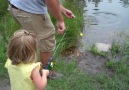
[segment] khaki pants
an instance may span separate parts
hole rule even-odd
[[[55,48],[56,43],[55,36],[55,30],[54,25],[53,25],[49,15],[47,14],[35,14],[29,13],[19,9],[17,9],[10,7],[9,10],[12,15],[16,20],[17,21],[19,22],[22,27],[22,29],[25,29],[31,32],[34,32],[37,36],[39,41],[38,45],[39,43],[39,47],[40,51],[45,52],[50,52],[54,50]]]

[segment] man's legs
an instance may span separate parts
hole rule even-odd
[[[47,66],[45,65],[49,62],[48,61],[52,55],[52,52],[41,52],[40,50],[40,59],[43,65],[43,66]]]
[[[39,42],[38,41],[40,52],[40,59],[43,65],[43,66],[47,66],[45,65],[49,62],[48,61],[52,55],[55,48],[56,43],[55,36],[55,29],[53,24],[52,23],[50,18],[48,14],[43,15],[33,14],[17,9],[13,8],[11,8],[10,11],[12,15],[12,17],[13,15],[15,19],[19,22],[23,29],[30,30],[28,31],[33,32],[37,35]],[[54,79],[56,74],[56,77],[60,76],[59,75],[58,73],[54,74],[53,73],[52,71],[52,74],[51,73],[50,78],[52,78],[53,78],[54,75]],[[53,76],[51,77],[51,74]]]

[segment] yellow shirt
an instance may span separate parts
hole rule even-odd
[[[30,77],[31,75],[32,70],[37,66],[41,66],[40,65],[39,61],[38,63],[34,63],[26,64],[21,63],[17,65],[12,65],[11,60],[9,59],[7,59],[7,61],[5,65],[5,66],[8,70],[9,76],[10,76],[11,90],[36,90],[36,88],[33,82]]]

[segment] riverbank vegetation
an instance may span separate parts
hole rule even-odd
[[[120,45],[121,44],[115,42],[112,44],[112,48],[110,53],[108,55],[106,52],[106,55],[101,52],[97,53],[97,51],[92,48],[91,48],[95,55],[104,57],[109,59],[105,62],[106,67],[110,69],[112,72],[111,76],[105,73],[96,75],[92,75],[85,72],[81,70],[77,67],[78,61],[76,58],[72,58],[71,60],[66,59],[68,58],[63,58],[60,54],[67,55],[71,54],[69,52],[70,50],[74,50],[78,45],[78,44],[80,37],[80,32],[82,32],[83,24],[83,14],[82,9],[73,1],[75,0],[67,0],[68,3],[64,2],[64,5],[74,12],[74,13],[76,17],[75,19],[69,19],[65,18],[65,20],[67,28],[66,34],[63,40],[63,41],[60,42],[60,41],[62,37],[57,35],[56,37],[57,41],[57,45],[60,43],[61,43],[58,50],[57,55],[55,58],[55,70],[59,72],[59,73],[63,73],[64,77],[53,80],[48,80],[48,85],[46,90],[128,90],[129,86],[129,78],[128,80],[129,74],[129,60],[128,62],[129,56],[129,35],[125,35],[127,36],[124,42],[124,44]],[[4,67],[5,62],[7,58],[6,55],[6,49],[8,41],[10,37],[13,33],[16,30],[20,28],[20,27],[14,20],[10,15],[6,9],[7,7],[7,0],[0,0],[2,4],[0,7],[2,11],[0,11],[0,58],[0,78],[8,78],[7,70]],[[55,19],[52,18],[52,19],[55,24]]]
[[[56,70],[64,74],[64,77],[60,79],[61,78],[54,80],[50,80],[48,86],[47,85],[47,90],[67,90],[128,90],[129,86],[129,78],[128,80],[129,74],[129,70],[128,72],[129,66],[129,35],[123,35],[126,36],[124,43],[122,43],[122,44],[115,41],[112,43],[112,47],[110,51],[106,53],[106,55],[101,52],[95,51],[95,54],[93,53],[95,56],[103,57],[106,59],[105,66],[110,70],[107,73],[103,72],[99,74],[89,74],[85,71],[79,69],[77,66],[78,63],[76,59],[72,59],[72,62],[68,63],[66,59],[62,58],[58,58],[58,65],[56,66]],[[60,67],[60,71],[59,69]]]

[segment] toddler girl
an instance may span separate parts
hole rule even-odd
[[[16,31],[10,40],[8,47],[8,54],[7,52],[8,58],[6,62],[5,66],[7,69],[9,74],[11,86],[11,90],[40,90],[44,90],[47,84],[47,77],[50,71],[42,69],[42,77],[39,72],[40,66],[41,63],[37,62],[37,40],[36,36],[32,33],[29,32],[25,30],[19,30],[17,31]]]

